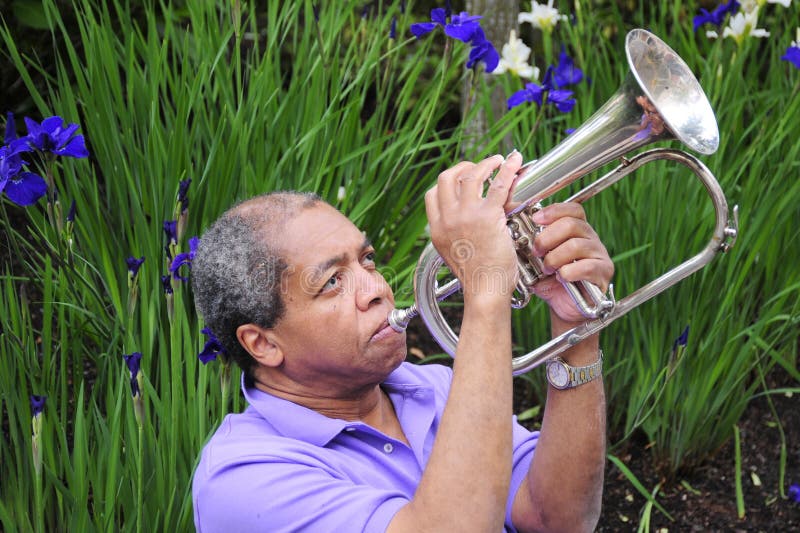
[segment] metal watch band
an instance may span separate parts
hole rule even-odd
[[[568,383],[562,387],[556,387],[563,390],[576,387],[594,380],[602,376],[603,356],[603,351],[599,350],[599,357],[597,361],[589,365],[578,367],[571,366],[559,357],[555,359],[567,369],[569,377]]]

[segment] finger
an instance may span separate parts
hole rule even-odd
[[[545,225],[553,224],[557,220],[561,218],[568,217],[586,220],[586,215],[582,205],[575,202],[563,203],[557,203],[546,206],[533,215],[533,220],[536,224]]]
[[[522,164],[522,156],[518,151],[514,150],[503,162],[491,183],[486,196],[487,202],[499,205],[504,205],[508,204],[513,185],[517,176],[517,172]]]
[[[494,170],[498,168],[503,163],[504,159],[501,155],[494,155],[483,160],[478,163],[468,172],[463,173],[461,177],[461,199],[479,200],[483,195],[483,183],[490,178]]]
[[[584,259],[595,259],[604,260],[608,258],[606,250],[599,241],[590,239],[581,239],[575,238],[567,241],[561,244],[549,252],[543,257],[544,273],[550,274],[565,266]]]
[[[455,205],[460,195],[460,186],[461,176],[466,172],[471,171],[475,164],[467,161],[463,161],[442,172],[438,177],[437,184],[438,190],[437,197],[440,210]]]
[[[518,170],[518,172],[515,176],[509,191],[508,196],[507,202],[504,206],[504,212],[509,213],[523,203],[518,201],[513,201],[513,197],[515,193],[517,185],[521,177]]]
[[[614,265],[610,260],[602,259],[585,259],[562,266],[558,271],[557,278],[561,281],[565,281],[574,283],[578,281],[587,281],[597,286],[604,292],[606,291],[614,273]]]
[[[583,239],[589,241],[596,241],[596,244],[602,246],[602,244],[591,226],[584,220],[571,217],[563,217],[557,219],[550,224],[544,227],[539,234],[535,237],[533,249],[534,254],[541,257],[549,253],[571,239]]]

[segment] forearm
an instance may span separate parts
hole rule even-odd
[[[499,531],[503,525],[511,472],[511,447],[512,377],[510,361],[510,310],[506,301],[503,305],[466,305],[454,366],[454,375],[449,395],[431,455],[413,500],[398,513],[389,531]]]
[[[527,497],[526,516],[518,517],[521,524],[515,524],[522,531],[592,531],[599,517],[602,495],[606,437],[606,407],[602,379],[597,379],[574,388],[559,390],[549,386],[540,436],[528,475],[518,497]],[[561,356],[572,366],[584,366],[597,361],[599,349],[598,337],[594,336],[575,346]],[[553,336],[562,333],[571,326],[553,316]]]

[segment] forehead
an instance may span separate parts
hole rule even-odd
[[[364,243],[365,236],[350,220],[337,210],[327,204],[320,204],[303,210],[289,221],[284,228],[284,234],[280,236],[282,254],[290,266],[301,267],[315,266],[335,256],[352,252]]]

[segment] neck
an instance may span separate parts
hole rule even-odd
[[[255,386],[260,390],[310,409],[330,418],[362,422],[396,439],[407,442],[401,427],[392,403],[385,391],[377,384],[360,390],[338,395],[322,395],[307,391],[297,391],[287,387],[283,387],[264,379],[257,374],[255,378]]]

